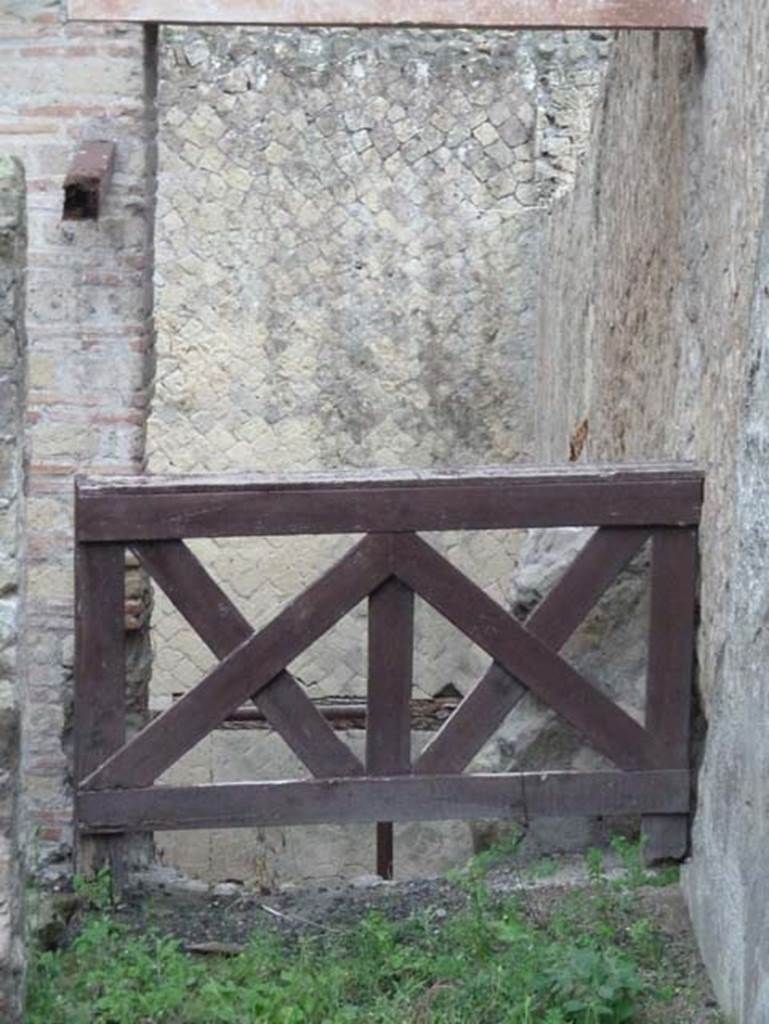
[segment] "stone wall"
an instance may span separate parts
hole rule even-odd
[[[701,944],[722,1001],[741,1024],[763,1024],[769,1014],[766,853],[769,817],[766,665],[768,302],[769,28],[762,0],[716,1],[707,43],[690,34],[621,36],[575,193],[550,206],[570,186],[601,76],[600,38],[417,33],[188,33],[169,35],[165,47],[158,285],[162,340],[157,407],[150,427],[153,469],[309,468],[364,464],[503,461],[534,456],[604,459],[696,457],[709,473],[703,535],[699,689],[707,727],[687,891]],[[18,1014],[21,852],[49,879],[71,870],[70,708],[72,657],[72,478],[77,471],[133,473],[144,466],[145,428],[153,366],[152,223],[155,163],[153,37],[137,28],[64,25],[61,0],[9,0],[0,11],[0,388],[4,396],[0,446],[0,734],[0,1007],[9,1022]],[[202,547],[216,572],[257,622],[333,554],[329,548],[274,545]],[[73,152],[84,138],[116,140],[119,162],[100,222],[61,223],[62,181]],[[226,874],[316,873],[317,835],[299,858],[296,836],[240,835],[227,849],[213,835],[195,863],[204,874],[218,856]],[[361,654],[347,623],[302,670],[317,688],[351,693],[360,685]],[[157,622],[168,674],[157,676],[159,700],[206,669],[206,660],[164,609]],[[418,676],[466,687],[483,662],[430,626]],[[518,542],[499,539],[479,550],[447,539],[451,554],[506,600]],[[267,742],[256,757],[241,735],[242,758],[219,759],[214,747],[185,769],[187,782],[275,771],[277,755]],[[28,245],[25,325],[19,318],[20,170],[5,155],[21,157],[25,167]],[[320,874],[373,863],[354,833]],[[132,572],[129,626],[142,625],[142,583]],[[139,629],[131,673],[139,689],[146,678],[146,649]],[[413,861],[445,842],[412,832]],[[23,732],[22,791],[16,789],[18,718]],[[541,372],[538,396],[522,384],[538,359]],[[541,278],[542,221],[549,217],[545,276]],[[22,454],[26,454],[26,500],[18,502]],[[18,568],[20,516],[25,569]]]
[[[707,731],[699,780],[698,806],[685,884],[697,934],[721,1002],[739,1024],[763,1024],[769,1017],[766,847],[769,840],[769,745],[766,740],[769,694],[765,682],[768,551],[766,540],[769,471],[767,434],[769,246],[769,114],[766,54],[769,26],[762,0],[714,0],[712,26],[705,41],[689,34],[623,35],[615,48],[590,151],[575,192],[552,212],[540,323],[540,442],[543,455],[565,461],[575,429],[587,420],[586,456],[592,460],[695,458],[708,470],[702,541],[702,602],[699,641],[699,690]]]
[[[409,31],[227,30],[166,30],[161,53],[157,267],[158,373],[149,431],[149,465],[154,472],[301,470],[362,466],[480,465],[532,459],[534,449],[535,316],[540,248],[547,204],[570,185],[587,133],[607,44],[603,36]],[[370,829],[327,828],[158,837],[166,858],[203,877],[265,880],[361,873],[374,865]],[[349,545],[350,538],[282,538],[259,542],[199,543],[194,546],[254,624],[263,623]],[[230,731],[214,735],[169,773],[168,779],[230,780],[301,774],[302,769],[277,737]],[[448,685],[464,693],[488,667],[486,657],[419,602],[414,696],[432,696]],[[316,696],[363,695],[365,688],[365,623],[362,612],[350,615],[291,668]],[[154,705],[160,708],[202,676],[212,658],[160,596],[155,619]],[[503,603],[508,601],[520,537],[504,533],[435,539]],[[399,832],[397,866],[403,875],[440,870],[470,852],[467,826],[407,826]]]
[[[24,378],[23,287],[26,251],[24,171],[18,161],[0,154],[0,1019],[11,1019],[19,1010],[20,977],[23,969],[22,897],[24,881],[24,855],[19,839],[19,811],[20,699],[18,674],[20,562],[23,545],[21,531],[23,494],[22,489],[23,430],[22,425]]]

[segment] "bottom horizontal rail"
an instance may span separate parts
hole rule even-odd
[[[556,772],[474,775],[412,776],[220,784],[185,787],[156,786],[142,789],[82,790],[77,795],[77,817],[80,830],[90,833],[286,825],[391,821],[507,819],[520,817],[631,814],[687,814],[690,802],[690,777],[686,770],[652,770],[635,772]]]

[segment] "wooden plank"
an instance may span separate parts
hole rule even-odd
[[[643,772],[545,772],[522,773],[522,779],[526,812],[529,817],[641,814],[654,807],[658,813],[673,814],[684,810],[689,806],[690,792],[690,773],[683,770],[651,770]]]
[[[695,635],[695,610],[697,567],[697,531],[692,529],[667,529],[654,532],[652,548],[651,602],[647,683],[646,726],[657,744],[660,754],[660,767],[680,768],[688,766]]]
[[[695,637],[695,614],[697,567],[697,532],[693,529],[667,529],[654,532],[652,548],[651,602],[647,680],[646,726],[658,751],[659,767],[684,768],[689,764],[689,754]],[[683,816],[647,817],[641,822],[645,857],[650,864],[665,859],[682,859],[688,850],[689,817]]]
[[[361,761],[335,732],[331,725],[309,697],[299,682],[289,673],[285,671],[278,674],[254,699],[268,718],[271,725],[316,778],[331,778],[362,775],[366,772]]]
[[[74,777],[78,782],[124,744],[126,732],[126,673],[124,612],[125,598],[125,554],[122,544],[77,545],[75,556],[75,629],[74,718]],[[76,838],[75,859],[77,872],[88,878],[105,866],[109,867],[115,888],[124,876],[123,837],[116,835],[103,839],[88,838],[78,834]]]
[[[344,731],[366,729],[367,703],[352,697],[343,698],[338,696],[313,699],[313,704],[334,729]],[[437,696],[433,698],[416,698],[411,700],[411,731],[437,731],[454,711],[460,702],[460,697],[443,697]],[[242,707],[229,716],[222,724],[221,728],[225,730],[269,729],[265,715],[255,707]],[[183,695],[179,692],[174,699]]]
[[[689,798],[689,772],[672,770],[641,772],[547,773],[437,776],[402,776],[387,778],[224,784],[182,788],[159,786],[142,789],[82,791],[77,795],[76,810],[80,826],[95,832],[158,829],[183,829],[336,823],[373,822],[386,817],[401,821],[508,819],[527,813],[532,816],[576,816],[641,812],[675,813],[687,810]]]
[[[525,622],[526,630],[556,651],[562,647],[615,578],[648,538],[649,532],[641,529],[601,528],[593,535],[552,590]],[[422,752],[413,769],[418,773],[462,772],[527,691],[499,665],[494,663]]]
[[[385,880],[392,880],[394,876],[394,827],[392,822],[377,822],[375,839],[376,845],[376,872],[379,877]]]
[[[571,564],[551,592],[532,613],[525,624],[526,629],[548,646],[558,649],[563,646],[621,572],[649,538],[649,531],[644,529],[604,527],[596,531]]]
[[[132,545],[132,549],[153,578],[200,637],[217,657],[224,658],[254,634],[252,627],[232,602],[211,577],[190,549],[179,540]],[[295,678],[288,671],[282,671],[262,689],[254,700],[268,722],[316,777],[332,777],[363,774],[363,765],[335,732]]]
[[[369,599],[368,668],[368,706],[366,748],[366,774],[390,776],[410,772],[411,716],[410,704],[413,669],[413,592],[398,580],[391,578],[372,593]]]
[[[397,579],[391,578],[383,583],[369,598],[368,636],[368,677],[366,737],[366,771],[369,776],[390,776],[409,773],[411,766],[411,694],[413,677],[414,593]],[[377,857],[377,871],[381,878],[392,879],[394,866],[394,838],[392,822],[378,822],[376,835]]]
[[[556,654],[530,633],[481,589],[419,537],[400,536],[395,555],[395,573],[409,586],[482,648],[510,674],[519,680],[567,720],[597,749],[622,768],[635,769],[656,767],[646,731],[625,712]]]
[[[181,540],[131,544],[130,548],[176,608],[217,658],[224,658],[253,634],[253,628],[225,593],[220,588],[190,549]]]
[[[74,703],[75,772],[77,780],[82,779],[125,743],[126,680],[125,654],[124,599],[125,556],[122,545],[112,544],[78,545],[76,552],[76,656]]]
[[[704,469],[691,462],[657,462],[650,463],[545,464],[511,464],[465,468],[397,469],[367,469],[303,472],[287,472],[277,475],[262,473],[194,474],[80,475],[75,479],[78,495],[95,494],[107,490],[113,493],[127,494],[219,492],[223,490],[262,491],[332,487],[354,490],[371,486],[400,488],[405,483],[444,487],[460,483],[490,486],[515,482],[540,483],[566,481],[600,481],[619,482],[641,478],[651,482],[685,480],[703,483]]]
[[[523,475],[423,479],[387,479],[353,483],[323,479],[303,483],[274,481],[199,489],[173,484],[127,489],[118,485],[107,487],[81,483],[78,490],[78,527],[80,540],[133,541],[225,536],[503,529],[528,527],[693,525],[699,521],[702,501],[702,477],[696,474],[606,473],[601,474]]]
[[[642,852],[644,862],[650,866],[671,860],[678,861],[685,859],[689,850],[689,831],[690,817],[688,813],[663,815],[659,814],[643,815],[641,824]]]
[[[708,0],[376,0],[314,0],[309,4],[304,0],[183,0],[68,0],[68,17],[73,20],[262,25],[467,27],[509,29],[703,29],[707,27]]]
[[[98,788],[147,786],[243,703],[269,684],[283,668],[322,635],[391,574],[389,546],[374,538],[364,538],[332,568],[310,586],[262,630],[250,637],[182,698],[154,720],[83,782],[85,787]]]
[[[492,735],[527,692],[525,687],[514,678],[497,662],[493,662],[482,678],[465,697],[458,707],[431,740],[426,744],[415,763],[413,771],[417,774],[437,774],[461,772],[466,768],[484,744]]]

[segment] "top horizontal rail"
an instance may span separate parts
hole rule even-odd
[[[76,530],[78,540],[124,542],[202,537],[497,529],[566,526],[688,526],[700,522],[704,474],[691,466],[614,467],[492,469],[483,471],[444,473],[317,474],[309,477],[179,477],[81,478],[76,483]]]
[[[198,474],[155,474],[120,476],[101,475],[96,476],[80,475],[76,480],[78,494],[87,496],[108,490],[115,494],[189,493],[228,490],[269,491],[304,490],[329,486],[341,489],[357,489],[363,487],[402,487],[405,483],[426,486],[445,486],[468,483],[481,486],[505,485],[512,483],[542,483],[567,480],[576,482],[595,481],[617,483],[632,479],[652,481],[687,480],[703,482],[705,472],[694,463],[613,463],[572,465],[554,464],[541,465],[519,464],[464,468],[396,469],[377,469],[287,472],[279,475],[262,473]]]
[[[158,23],[381,27],[390,26],[416,26],[442,28],[557,29],[707,29],[709,0],[69,0],[68,13],[71,20],[150,22]]]

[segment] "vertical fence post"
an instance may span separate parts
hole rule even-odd
[[[414,596],[412,591],[398,580],[393,578],[388,580],[372,593],[369,600],[368,651],[368,684],[366,732],[366,774],[383,776],[407,774],[411,771],[411,712],[410,708],[413,667],[413,622]],[[380,822],[377,826],[377,873],[384,878],[393,878],[393,826],[391,822]]]
[[[78,543],[76,550],[76,651],[74,693],[75,781],[78,788],[83,779],[124,743],[126,730],[124,591],[124,545],[108,543]],[[121,850],[122,836],[112,836],[108,838],[78,837],[77,870],[89,875],[107,863],[111,868],[114,882],[119,887],[122,874]]]
[[[646,711],[646,726],[659,752],[662,768],[685,769],[689,767],[694,644],[697,561],[697,529],[672,527],[655,530],[652,542],[651,596]],[[643,817],[642,832],[646,860],[651,863],[666,859],[682,859],[688,846],[688,815],[656,816]]]

